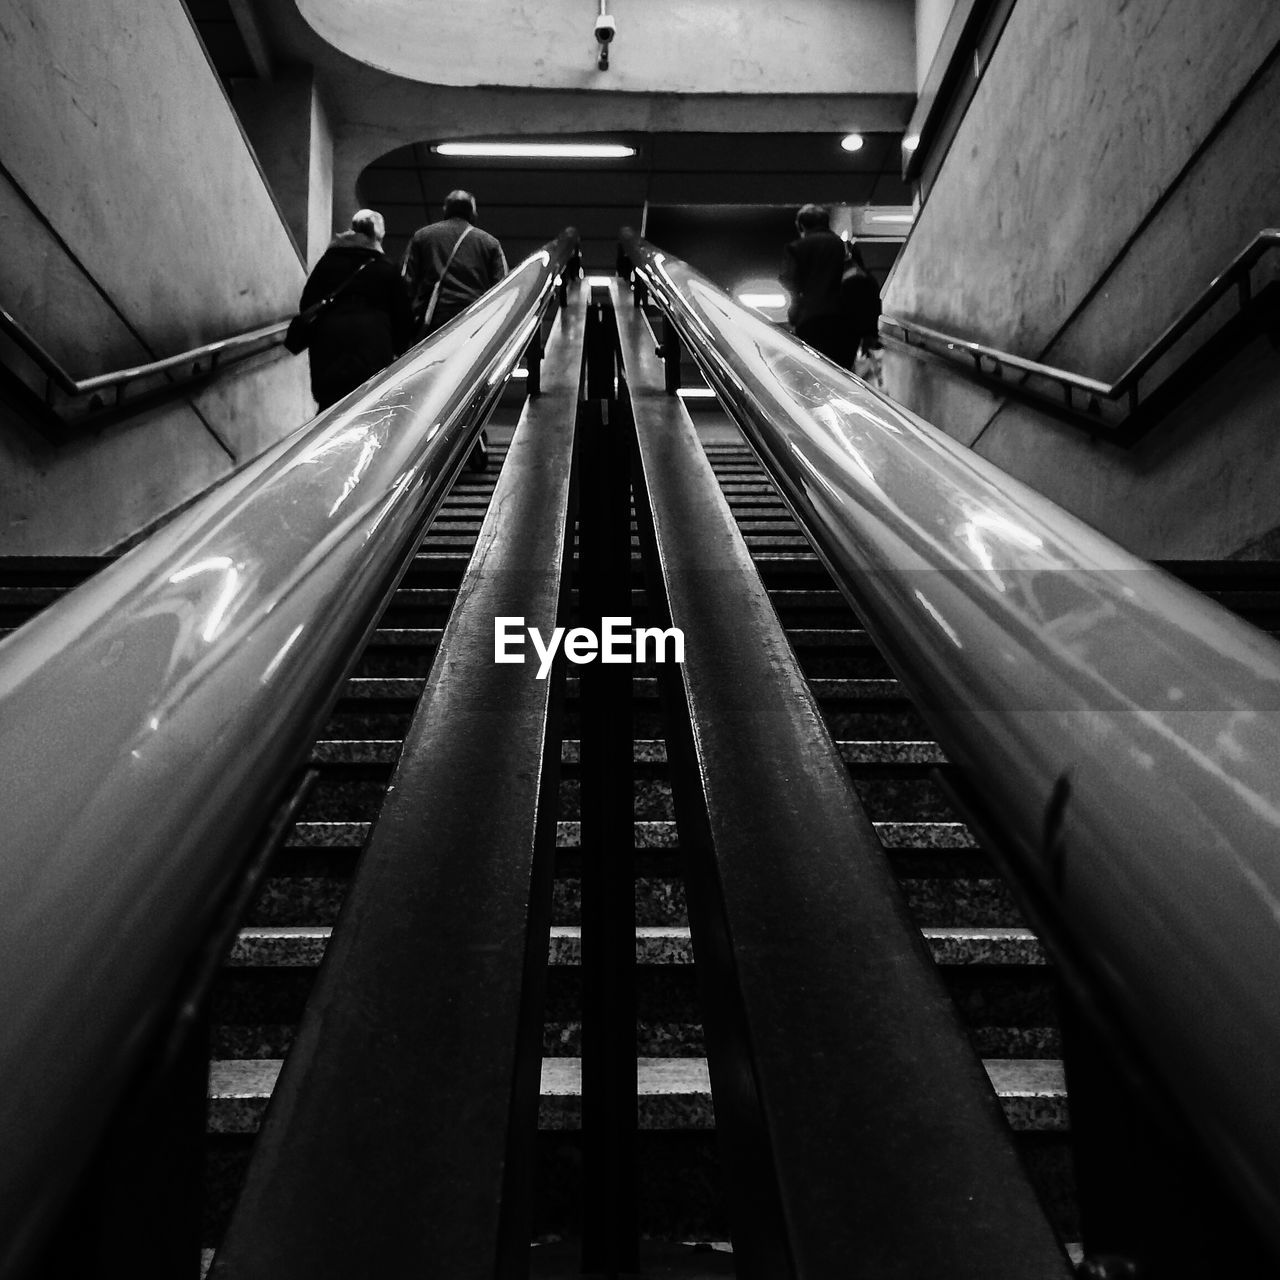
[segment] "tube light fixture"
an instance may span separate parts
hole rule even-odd
[[[610,143],[524,142],[459,142],[436,143],[432,149],[438,154],[446,156],[489,158],[550,159],[609,159],[635,156],[636,149],[627,145]]]
[[[855,152],[862,148],[864,141],[862,135],[855,133],[850,133],[843,138],[840,144],[843,150],[850,152]]]
[[[787,296],[782,293],[744,292],[737,295],[737,300],[744,305],[757,309],[765,309],[785,307],[787,303]]]
[[[905,212],[901,213],[895,212],[893,213],[872,213],[867,216],[867,221],[873,223],[889,223],[910,224],[914,222],[914,214]]]
[[[682,387],[677,389],[677,396],[682,399],[705,399],[714,398],[716,393],[712,389],[705,387]]]

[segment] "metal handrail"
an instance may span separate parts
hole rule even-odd
[[[625,251],[785,497],[795,517],[928,720],[951,763],[986,806],[991,834],[1086,963],[1091,987],[1115,1010],[1273,1250],[1280,1251],[1280,1094],[1273,1088],[1273,1063],[1280,1059],[1280,1016],[1274,997],[1280,964],[1280,644],[1118,545],[737,304],[687,265],[629,234]]]
[[[477,431],[535,330],[576,239],[568,232],[525,261],[466,312],[214,491],[126,556],[0,643],[0,781],[5,807],[0,865],[0,1000],[7,1022],[0,1054],[0,1275],[14,1274],[34,1255],[134,1071],[185,959],[200,945],[218,902],[293,768],[301,763],[345,672],[465,459]]]
[[[87,395],[122,386],[145,377],[160,375],[185,366],[194,366],[205,360],[215,363],[222,357],[274,338],[282,342],[289,323],[287,319],[202,345],[172,356],[107,373],[76,380],[8,311],[0,308],[0,332],[12,340],[33,361],[58,389],[71,396]]]
[[[1130,414],[1138,407],[1140,381],[1227,293],[1237,289],[1241,311],[1254,299],[1249,273],[1258,261],[1280,245],[1280,229],[1265,228],[1205,288],[1193,304],[1156,339],[1115,381],[1109,383],[1072,371],[1034,361],[900,317],[883,314],[880,320],[882,333],[897,329],[909,345],[913,338],[942,345],[944,354],[958,362],[971,360],[975,374],[1001,379],[1003,369],[1011,369],[1056,383],[1064,394],[1064,406],[1089,413],[1088,405],[1074,406],[1072,393],[1079,392],[1091,398],[1117,404],[1127,401]],[[983,361],[990,362],[991,369],[983,368]]]

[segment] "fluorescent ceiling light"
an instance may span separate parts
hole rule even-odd
[[[683,399],[697,399],[712,398],[716,395],[712,389],[704,387],[682,387],[677,390],[677,396]]]
[[[782,293],[767,293],[745,292],[737,295],[737,300],[746,306],[758,309],[779,308],[787,305],[787,296]]]
[[[867,222],[878,223],[888,223],[909,224],[914,222],[914,213],[884,213],[868,214]]]
[[[527,369],[521,367],[517,367],[511,371],[510,378],[513,380],[522,380],[527,379],[528,375]]]
[[[914,152],[918,147],[920,140],[919,135],[915,134],[911,134],[903,138],[901,146],[904,151],[909,152]]]
[[[636,154],[635,148],[621,144],[585,143],[501,142],[446,142],[437,144],[433,148],[439,155],[452,156],[494,158],[556,159],[601,159],[631,157]]]
[[[611,283],[612,277],[605,275],[592,275],[586,277],[585,282],[589,287],[606,287]]]
[[[862,135],[855,133],[850,133],[843,138],[840,145],[845,151],[854,152],[862,148],[864,141]]]

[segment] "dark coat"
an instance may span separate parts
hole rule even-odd
[[[856,341],[870,347],[880,347],[878,323],[881,312],[880,287],[874,276],[864,269],[852,270],[846,272],[842,288],[842,307]]]
[[[413,343],[413,326],[407,295],[398,271],[369,238],[353,231],[338,235],[314,267],[300,299],[300,311],[334,292],[364,264],[369,263],[318,320],[309,346],[312,393],[322,409],[329,406],[386,366]]]
[[[808,321],[820,317],[840,315],[841,311],[841,279],[846,259],[846,244],[838,234],[826,229],[812,231],[787,245],[784,250],[780,280],[791,296],[788,318],[798,329]]]

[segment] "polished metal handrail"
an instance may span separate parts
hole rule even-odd
[[[1139,1045],[1273,1249],[1280,1251],[1280,1095],[1273,1086],[1273,1064],[1280,1059],[1280,862],[1280,644],[1121,547],[733,301],[687,265],[630,234],[623,244],[646,288],[664,309],[780,490],[801,526],[918,704],[967,787],[985,804],[991,835],[1088,967],[1089,981]]]
[[[212,369],[227,355],[250,354],[249,347],[265,350],[281,344],[290,321],[286,319],[205,344],[168,357],[123,369],[79,379],[70,374],[8,311],[0,308],[0,332],[12,340],[40,369],[56,388],[70,396],[92,395],[115,388],[118,396],[127,384],[190,366],[193,377],[204,372],[199,366],[206,360]]]
[[[909,346],[913,340],[942,347],[941,354],[956,362],[972,362],[972,371],[985,380],[994,379],[1011,391],[1023,390],[1016,384],[1003,380],[1003,370],[1009,369],[1054,383],[1062,391],[1062,407],[1098,418],[1097,400],[1125,406],[1131,416],[1140,406],[1140,382],[1223,297],[1235,289],[1241,312],[1255,299],[1250,273],[1254,266],[1280,244],[1280,229],[1264,229],[1204,289],[1193,304],[1177,319],[1114,381],[1107,382],[1068,370],[1035,361],[907,319],[883,314],[880,320],[881,332],[898,331]],[[1075,401],[1076,392],[1085,397],[1083,404]]]
[[[215,490],[126,556],[0,643],[0,788],[4,801],[0,866],[0,1005],[6,1012],[0,1059],[0,1275],[14,1274],[37,1248],[139,1062],[148,1036],[185,960],[196,949],[241,858],[276,803],[287,771],[300,764],[353,657],[465,459],[475,434],[536,329],[576,239],[568,232],[524,262],[466,312]]]

